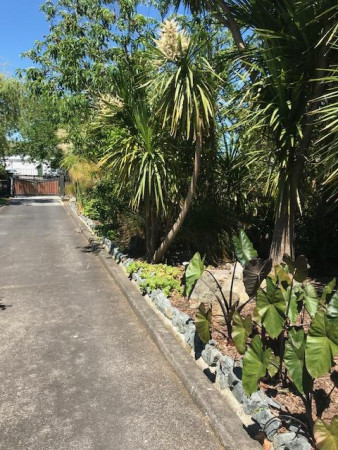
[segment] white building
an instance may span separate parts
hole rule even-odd
[[[37,161],[31,160],[31,158],[27,156],[15,155],[5,157],[4,163],[5,170],[16,175],[42,176],[46,174],[51,172],[50,164],[42,163]]]

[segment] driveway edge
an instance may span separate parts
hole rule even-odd
[[[222,396],[217,391],[192,361],[190,356],[183,346],[159,318],[144,299],[134,284],[129,281],[123,270],[109,255],[99,251],[98,256],[101,262],[124,296],[139,319],[143,323],[152,339],[181,381],[197,406],[207,418],[216,436],[227,450],[238,450],[239,446],[243,450],[253,450],[262,448],[257,441],[253,440],[245,430],[243,424],[238,417],[231,404]],[[81,232],[89,242],[95,241],[93,234],[69,206],[65,205],[66,210],[77,225],[80,225]]]

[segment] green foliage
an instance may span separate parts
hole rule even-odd
[[[317,418],[314,425],[314,434],[315,440],[319,450],[338,450],[338,417],[336,414],[332,419],[330,424],[325,423],[321,418]]]
[[[314,317],[309,330],[306,343],[306,348],[305,359],[307,368],[312,377],[319,377],[329,372],[333,364],[333,359],[338,353],[338,320],[328,318],[324,310],[319,310]]]
[[[258,389],[258,382],[261,378],[265,376],[267,371],[270,359],[271,351],[272,350],[268,349],[264,350],[262,342],[259,336],[257,334],[252,340],[250,346],[245,353],[243,361],[243,386],[247,394],[250,395]]]
[[[266,293],[262,288],[258,289],[256,307],[257,305],[257,311],[262,318],[262,323],[271,337],[274,338],[278,337],[282,331],[285,319],[286,303],[282,291],[273,284],[272,280],[268,278],[267,281],[267,289]]]
[[[183,292],[180,282],[181,272],[179,268],[170,266],[163,264],[151,264],[140,261],[134,261],[127,266],[126,270],[129,275],[140,271],[140,275],[145,280],[139,285],[146,293],[146,287],[151,290],[160,289],[169,297],[174,291]]]
[[[311,392],[313,382],[305,366],[305,347],[306,343],[304,330],[295,331],[297,330],[291,328],[285,347],[284,362],[292,380],[299,392],[303,394]]]
[[[246,318],[242,318],[237,311],[233,315],[233,326],[232,337],[235,344],[236,348],[240,354],[244,354],[246,349],[246,345],[248,338],[252,332],[252,324],[251,317],[247,316]]]
[[[233,241],[235,252],[236,258],[243,266],[251,260],[257,257],[257,253],[253,246],[253,245],[246,234],[244,230],[240,230],[238,238],[237,236],[233,236]]]
[[[202,303],[196,313],[195,320],[195,324],[197,332],[199,336],[203,343],[208,343],[211,338],[210,327],[211,326],[212,312],[210,308],[206,313],[205,307],[206,306]]]
[[[1,74],[0,75],[0,157],[4,155],[4,153],[8,152],[10,148],[10,138],[17,130],[21,110],[22,94],[22,86],[17,80],[8,78]]]
[[[205,257],[202,259],[200,254],[197,252],[190,261],[186,269],[185,274],[185,279],[186,287],[185,292],[186,296],[190,297],[192,291],[197,281],[202,275],[204,271],[205,267],[204,263]]]

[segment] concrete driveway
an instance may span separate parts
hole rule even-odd
[[[221,448],[210,427],[160,353],[118,289],[102,266],[97,256],[86,247],[87,243],[58,198],[15,198],[11,204],[0,209],[0,337],[1,341],[0,364],[0,448],[8,450],[135,449],[217,449]]]

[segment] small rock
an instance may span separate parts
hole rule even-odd
[[[246,400],[247,402],[248,397],[245,392],[243,386],[242,382],[239,382],[233,387],[232,392],[232,393],[239,403],[243,404]]]
[[[269,410],[267,409],[263,409],[253,414],[252,417],[255,421],[259,423],[260,426],[265,433],[268,439],[271,440],[278,430],[282,425],[281,421]]]
[[[152,292],[151,290],[150,297],[153,302],[154,300],[157,296],[159,294],[163,292],[159,289],[154,289]]]
[[[176,308],[173,308],[173,312],[172,321],[173,325],[178,328],[179,332],[183,334],[188,330],[189,325],[188,324],[193,320],[188,315],[180,311]]]
[[[162,291],[154,298],[154,303],[157,309],[163,313],[166,317],[171,318],[172,318],[173,314],[173,309],[171,304],[169,300]]]
[[[243,266],[238,262],[237,262],[235,270],[234,279],[237,280],[243,280]],[[234,268],[232,271],[231,276],[232,276]]]
[[[187,330],[184,335],[185,342],[193,349],[195,349],[195,340],[196,328],[194,323],[189,321]]]
[[[222,353],[211,344],[210,346],[209,342],[205,347],[205,348],[202,352],[202,357],[207,364],[212,367],[216,366],[216,364],[221,357],[222,357]]]
[[[268,398],[264,393],[264,392],[260,390],[261,391],[255,392],[244,402],[244,411],[246,414],[250,414],[250,415],[261,410],[270,408],[269,407],[268,400]]]
[[[222,356],[219,360],[217,364],[216,373],[216,377],[219,383],[221,389],[229,388],[230,386],[229,379],[229,375],[233,370],[234,365],[234,361],[231,357],[227,356]]]
[[[280,410],[282,409],[280,404],[274,400],[274,399],[267,396],[267,399],[269,406],[275,409]]]
[[[274,436],[273,440],[274,450],[311,450],[311,446],[307,439],[304,436],[300,435],[297,436],[295,432],[289,432],[285,433],[281,433]]]
[[[229,374],[229,380],[230,386],[234,386],[240,382],[241,382],[242,378],[242,368],[238,367],[233,367],[233,369]]]

